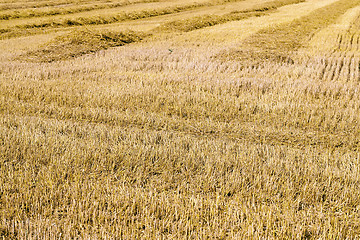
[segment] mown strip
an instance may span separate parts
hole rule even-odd
[[[101,38],[102,33],[96,33],[89,31],[75,31],[63,37],[58,38],[46,45],[35,51],[32,51],[22,56],[21,59],[44,62],[51,62],[75,57],[111,47],[120,46],[124,44],[117,45],[118,41],[117,40],[115,45],[112,41],[108,42]],[[159,32],[169,30],[185,31],[185,32],[230,21],[234,21],[254,16],[260,16],[266,13],[267,11],[284,5],[298,3],[305,0],[277,0],[275,1],[269,2],[249,10],[234,12],[221,16],[211,15],[201,16],[186,20],[173,22],[165,24],[156,29],[153,33],[155,34]],[[142,35],[128,42],[135,42],[141,40],[145,34]],[[124,38],[121,35],[121,40]],[[132,32],[131,36],[134,36]],[[78,36],[82,38],[80,40]]]
[[[158,16],[182,12],[183,11],[191,10],[196,8],[210,5],[210,3],[196,3],[185,5],[170,7],[148,10],[137,11],[128,13],[121,13],[116,15],[96,16],[89,17],[69,18],[64,19],[57,21],[52,20],[46,21],[39,23],[35,23],[20,25],[10,28],[6,28],[0,29],[0,39],[3,39],[21,36],[31,34],[31,32],[38,32],[41,30],[75,26],[96,25],[104,24],[108,24],[130,20],[134,20]],[[38,31],[28,31],[33,29]]]
[[[102,3],[94,4],[86,6],[80,6],[64,8],[39,9],[37,8],[20,10],[15,10],[10,12],[4,13],[0,13],[0,20],[7,20],[23,18],[27,18],[47,16],[63,15],[84,12],[93,10],[106,9],[120,7],[132,4],[141,3],[152,2],[156,2],[159,0],[142,0],[138,1],[131,1],[112,3]]]
[[[221,16],[215,15],[207,15],[199,16],[188,19],[169,22],[164,24],[156,29],[158,31],[176,31],[187,32],[191,31],[224,23],[231,21],[236,21],[255,16],[260,16],[265,14],[265,12],[249,12],[245,13],[236,13],[226,14]]]
[[[61,1],[52,1],[24,2],[11,2],[1,3],[0,8],[0,10],[6,10],[19,9],[34,8],[38,8],[47,7],[64,5],[71,4],[81,4],[85,2],[85,1],[68,0],[65,0]]]
[[[322,8],[315,10],[308,15],[294,21],[277,26],[264,29],[244,40],[242,48],[225,53],[220,53],[217,57],[242,61],[253,64],[259,64],[267,60],[293,63],[293,60],[289,57],[293,52],[306,45],[309,39],[319,30],[335,22],[337,18],[344,14],[349,9],[355,7],[360,4],[360,0],[340,0]]]
[[[139,41],[145,37],[145,34],[131,31],[123,32],[98,31],[82,30],[75,30],[67,34],[59,37],[38,49],[38,50],[29,52],[26,54],[21,56],[20,59],[42,62],[49,62],[71,58],[94,52],[112,47],[120,46]]]
[[[273,10],[286,5],[295,4],[306,1],[304,0],[276,0],[274,1],[268,2],[247,10],[241,11],[235,11],[228,14],[220,15],[209,15],[199,16],[183,20],[172,21],[164,24],[158,28],[158,30],[177,31],[181,31],[186,32],[191,31],[202,28],[216,25],[224,23],[231,21],[237,21],[251,17],[256,16],[261,16],[265,14],[269,10]]]

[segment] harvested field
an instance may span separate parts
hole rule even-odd
[[[58,1],[0,0],[0,127],[0,239],[318,239],[358,239],[360,235],[360,0],[207,0],[195,2],[184,0],[134,1],[66,0]]]

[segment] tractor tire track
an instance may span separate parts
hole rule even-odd
[[[360,52],[359,54],[360,46],[360,26],[359,22],[360,18],[360,7],[355,7],[352,11],[357,11],[355,15],[351,17],[348,23],[344,24],[335,24],[324,30],[325,34],[315,41],[320,42],[320,41],[329,43],[332,42],[333,46],[324,46],[324,49],[314,49],[316,57],[309,61],[306,65],[306,67],[315,69],[317,79],[321,81],[327,81],[334,82],[332,81],[347,82],[356,82],[360,81]],[[337,26],[345,26],[345,28],[338,29]],[[352,14],[350,10],[348,14]]]

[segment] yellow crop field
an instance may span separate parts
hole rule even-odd
[[[0,239],[360,239],[360,0],[51,0],[0,0]]]

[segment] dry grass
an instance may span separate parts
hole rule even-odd
[[[360,34],[358,2],[342,0],[331,3],[327,0],[313,0],[272,10],[266,15],[237,22],[248,28],[265,25],[270,16],[278,18],[284,10],[296,20],[289,22],[286,17],[276,20],[282,24],[255,33],[241,41],[217,43],[205,38],[195,46],[191,40],[203,32],[223,31],[231,22],[195,31],[156,33],[156,37],[143,37],[142,33],[130,32],[75,31],[54,39],[46,50],[56,54],[65,54],[51,62],[30,62],[7,57],[11,49],[1,51],[0,80],[0,238],[7,239],[296,239],[357,239],[360,235],[360,165],[360,101],[359,92]],[[246,64],[237,58],[234,49],[245,52],[247,47],[254,52],[289,55],[295,62],[269,61],[258,64],[257,55]],[[78,50],[78,54],[125,43],[133,43],[61,61]],[[333,31],[337,31],[331,45],[318,51],[316,41],[333,37]],[[313,7],[305,18],[298,9],[304,6]],[[232,58],[211,58],[225,53],[235,53]],[[38,57],[46,56],[44,49],[35,48]],[[298,29],[298,40],[290,33]],[[177,14],[169,14],[169,23]],[[179,38],[190,40],[180,43]]]

